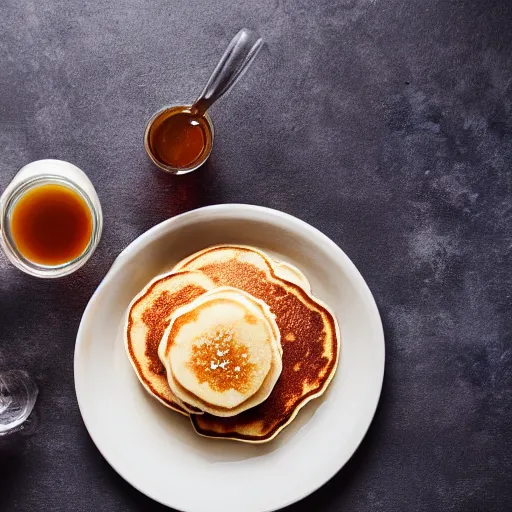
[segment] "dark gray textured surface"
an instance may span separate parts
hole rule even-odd
[[[19,273],[0,256],[0,368],[23,367],[35,376],[42,392],[36,407],[38,430],[0,451],[0,511],[164,511],[117,476],[95,449],[81,421],[73,386],[73,354],[75,334],[86,302],[118,253],[141,232],[172,215],[206,204],[237,202],[261,204],[291,213],[321,229],[344,249],[364,275],[381,309],[387,337],[387,365],[381,404],[368,435],[353,459],[329,484],[289,511],[510,511],[512,496],[512,347],[511,336],[512,172],[512,2],[502,1],[352,0],[171,1],[167,0],[1,0],[0,9],[0,191],[23,164],[42,157],[69,160],[85,170],[96,185],[107,217],[102,243],[90,263],[78,274],[56,281],[39,281]],[[258,27],[268,44],[249,73],[213,113],[217,137],[212,159],[200,172],[180,178],[165,175],[149,165],[142,146],[143,125],[151,112],[168,102],[193,100],[230,38],[241,26]]]

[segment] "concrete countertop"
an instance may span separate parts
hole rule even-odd
[[[78,411],[73,380],[73,352],[77,328],[86,303],[118,253],[139,234],[168,217],[203,205],[232,202],[260,204],[288,212],[316,226],[341,246],[358,267],[375,295],[385,325],[387,358],[383,395],[374,422],[356,455],[332,481],[304,501],[289,508],[289,512],[509,511],[512,500],[512,80],[511,1],[357,0],[166,1],[162,0],[1,0],[0,11],[0,192],[20,167],[35,159],[56,158],[70,161],[86,171],[97,188],[104,209],[105,227],[102,241],[92,260],[77,274],[55,281],[36,280],[17,271],[0,255],[0,369],[24,368],[34,376],[41,390],[35,411],[36,430],[0,450],[0,511],[5,512],[48,511],[164,511],[162,507],[136,491],[112,470],[91,442]],[[212,158],[201,171],[182,177],[171,177],[152,167],[141,144],[145,121],[162,104],[194,100],[232,35],[243,26],[259,29],[267,44],[242,82],[211,111],[217,134]]]

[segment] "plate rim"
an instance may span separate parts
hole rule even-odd
[[[371,409],[371,413],[360,439],[349,452],[348,457],[338,465],[336,470],[328,477],[319,483],[312,486],[295,498],[281,505],[277,508],[264,509],[260,512],[272,512],[291,505],[300,501],[318,490],[334,477],[350,460],[366,436],[370,426],[373,422],[382,392],[386,357],[385,337],[381,316],[375,299],[368,285],[360,272],[352,261],[340,247],[324,233],[307,222],[287,213],[271,208],[262,206],[238,203],[227,203],[200,207],[177,215],[167,219],[153,226],[138,236],[123,249],[114,260],[109,269],[91,296],[81,317],[75,343],[73,362],[73,372],[75,392],[81,417],[87,431],[96,448],[114,471],[130,485],[137,490],[154,501],[163,505],[183,512],[187,511],[166,502],[144,490],[135,482],[126,475],[124,469],[111,460],[92,433],[83,409],[79,380],[79,362],[83,349],[83,332],[85,328],[85,318],[104,288],[106,288],[116,272],[123,266],[124,260],[145,246],[147,242],[159,234],[164,234],[171,226],[177,224],[174,229],[179,229],[180,224],[186,224],[190,218],[202,215],[206,212],[223,213],[229,216],[235,212],[260,213],[268,217],[276,216],[289,223],[306,230],[321,238],[328,247],[343,259],[344,267],[350,269],[352,276],[357,280],[360,291],[366,295],[376,321],[377,334],[382,351],[382,356],[379,366],[378,391],[375,395],[375,402]]]

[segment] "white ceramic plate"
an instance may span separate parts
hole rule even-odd
[[[360,273],[340,248],[315,228],[289,215],[266,208],[244,205],[218,205],[191,211],[161,223],[140,236],[121,253],[88,304],[80,324],[75,351],[75,383],[79,406],[86,426],[97,447],[114,469],[134,487],[155,500],[176,509],[189,512],[259,512],[276,510],[301,499],[328,481],[348,460],[361,442],[372,420],[380,396],[384,367],[384,339],[381,321],[374,299]],[[188,419],[165,408],[145,392],[135,375],[125,353],[121,330],[126,309],[131,300],[152,277],[169,269],[182,258],[205,247],[221,243],[238,243],[257,247],[302,269],[312,285],[313,293],[333,309],[340,323],[342,338],[340,363],[335,377],[326,393],[306,406],[293,423],[271,442],[263,445],[252,445],[231,441],[207,439],[195,434]]]

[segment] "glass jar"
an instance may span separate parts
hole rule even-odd
[[[64,161],[47,159],[33,162],[23,167],[16,175],[7,187],[0,198],[0,243],[7,257],[16,267],[33,276],[44,278],[55,278],[67,275],[82,267],[91,256],[99,243],[102,231],[103,221],[102,209],[96,191],[86,174],[74,165]],[[12,215],[16,204],[27,192],[43,185],[60,185],[66,187],[75,193],[83,200],[90,212],[92,223],[92,230],[89,243],[81,254],[72,260],[56,265],[43,265],[29,260],[19,251],[14,240],[11,228]]]
[[[212,120],[207,112],[196,118],[191,114],[192,105],[182,105],[174,104],[166,106],[155,112],[149,120],[146,125],[144,136],[144,146],[147,154],[151,161],[159,168],[169,173],[180,175],[189,173],[196,170],[204,164],[208,159],[212,151],[215,133]],[[204,142],[203,143],[203,149],[197,160],[190,164],[183,167],[178,167],[168,164],[161,160],[155,152],[151,141],[153,138],[151,134],[158,125],[164,123],[170,118],[178,114],[184,114],[190,117],[192,124],[201,125],[203,129]],[[182,145],[187,143],[182,134],[176,133],[174,135],[182,138],[175,141],[175,144]],[[157,145],[172,144],[172,140],[162,140]]]

